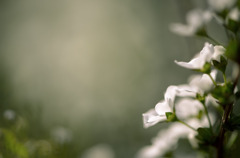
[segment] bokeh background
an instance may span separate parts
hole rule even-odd
[[[2,133],[9,135],[10,143],[19,145],[19,149],[3,148],[2,153],[11,157],[15,154],[24,153],[26,145],[31,152],[29,157],[35,157],[94,158],[94,154],[100,158],[99,153],[103,154],[102,158],[107,158],[104,152],[110,157],[123,158],[133,158],[140,148],[151,143],[150,139],[157,134],[161,126],[144,129],[142,123],[142,114],[152,107],[162,99],[166,88],[170,85],[175,85],[187,82],[187,77],[191,72],[179,67],[172,61],[177,60],[188,60],[202,48],[205,39],[179,37],[169,31],[169,24],[176,22],[184,22],[186,12],[195,7],[206,8],[206,2],[195,0],[95,0],[20,0],[16,1],[10,0],[1,0],[0,5],[0,111]],[[221,28],[216,27],[213,21],[209,29],[214,30],[213,35],[224,42],[224,38],[217,33]],[[12,151],[13,155],[4,153],[3,150]]]

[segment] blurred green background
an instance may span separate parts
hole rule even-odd
[[[0,144],[2,157],[10,158],[20,155],[19,157],[52,157],[77,158],[86,157],[88,149],[102,143],[102,147],[110,148],[117,158],[132,158],[141,147],[150,144],[151,138],[155,136],[161,127],[157,126],[149,129],[143,129],[141,114],[154,107],[157,102],[161,100],[168,85],[175,85],[187,82],[187,77],[191,72],[181,68],[174,64],[174,60],[188,60],[203,47],[204,39],[185,38],[175,35],[169,31],[169,23],[184,22],[186,12],[197,6],[206,7],[206,2],[195,0],[104,0],[22,0],[17,1],[9,0],[1,0],[0,5],[0,16],[1,22],[0,29],[0,101],[1,135],[8,135],[2,142],[10,143],[10,148]],[[61,133],[55,139],[54,133]],[[214,35],[218,37],[217,30]],[[27,155],[27,150],[32,152]]]

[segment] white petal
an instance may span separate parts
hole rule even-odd
[[[155,107],[155,111],[156,111],[158,115],[163,116],[165,116],[165,113],[168,112],[172,112],[171,108],[170,107],[166,101],[162,101],[164,102],[159,102]]]
[[[190,26],[178,23],[173,23],[175,24],[172,24],[169,26],[171,31],[174,33],[175,33],[181,36],[190,36],[194,35],[196,31],[195,28]]]
[[[218,60],[216,61],[220,62],[220,58],[222,55],[223,57],[226,50],[224,47],[220,46],[215,46],[214,49],[214,53],[212,57],[212,60]]]
[[[154,145],[149,145],[151,146],[146,146],[141,149],[140,150],[137,154],[136,158],[157,158],[157,157],[162,154],[160,154],[161,152],[158,147]]]
[[[145,113],[142,114],[143,118],[143,122],[144,128],[147,128],[153,126],[159,122],[166,121],[166,116],[160,116],[156,113],[155,109],[151,109]]]
[[[225,9],[227,9],[234,5],[234,3],[237,1],[235,0],[208,0],[209,5],[216,11],[220,12],[224,10]]]
[[[198,92],[201,93],[207,92],[211,90],[212,89],[214,85],[212,81],[208,75],[204,74],[202,75],[194,75],[190,77],[190,81],[189,81],[190,86],[197,88],[198,88]],[[210,73],[214,80],[216,79],[217,72],[218,71],[214,70]]]
[[[177,101],[175,106],[176,108],[176,114],[179,119],[182,120],[189,118],[189,117],[198,115],[199,111],[199,110],[203,110],[203,107],[201,103],[197,100],[192,99],[188,98],[183,98]]]
[[[205,46],[203,48],[200,52],[200,53],[195,56],[191,61],[187,62],[179,62],[175,60],[175,63],[179,65],[180,66],[190,69],[202,69],[206,62],[210,62],[211,59],[214,52],[214,47],[211,45],[213,44],[205,43]]]
[[[169,86],[166,91],[164,95],[164,98],[167,103],[169,106],[169,107],[173,108],[173,104],[176,96],[177,95],[177,91],[178,87],[176,86]]]
[[[233,19],[231,20],[239,21],[240,17],[240,12],[238,8],[236,7],[233,9],[232,9],[228,15],[228,18]]]
[[[198,88],[194,87],[196,86],[191,86],[186,84],[184,85],[179,85],[177,91],[178,91],[177,95],[183,97],[196,97],[196,93],[198,92]]]

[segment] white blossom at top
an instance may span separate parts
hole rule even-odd
[[[170,26],[170,30],[175,33],[179,35],[186,36],[190,36],[194,35],[198,31],[212,19],[212,13],[209,11],[205,11],[198,9],[197,9],[190,11],[186,16],[186,20],[187,24],[183,24],[179,23],[171,24]]]
[[[228,9],[230,8],[235,4],[236,0],[208,0],[208,2],[211,8],[216,11],[219,12],[223,11],[224,9]]]
[[[205,44],[205,45],[201,51],[200,52],[200,53],[195,56],[196,57],[191,60],[192,61],[186,62],[179,62],[175,60],[175,63],[179,65],[180,66],[190,69],[194,69],[198,70],[202,69],[206,62],[210,62],[213,54],[214,54],[214,48],[212,44],[206,43]]]
[[[213,45],[206,42],[203,48],[200,52],[201,53],[196,54],[194,58],[188,62],[184,62],[180,61],[180,62],[176,60],[175,61],[176,64],[185,68],[195,70],[199,70],[203,69],[204,66],[207,62],[210,63],[213,61],[211,60],[216,60],[220,62],[220,58],[221,56],[225,57],[224,54],[226,50],[223,46],[218,45],[214,46]]]

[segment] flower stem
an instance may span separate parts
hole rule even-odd
[[[197,131],[197,130],[188,124],[180,120],[178,120],[178,122],[183,124],[191,129],[195,131]]]
[[[226,105],[225,106],[224,113],[222,117],[220,132],[218,138],[218,143],[216,147],[217,147],[217,158],[222,158],[224,157],[223,153],[224,155],[224,141],[226,130],[224,127],[224,126],[227,122],[232,111],[233,107],[233,102],[232,104]],[[239,78],[240,78],[240,65],[238,65],[238,74],[236,78],[233,83],[233,87],[235,88],[237,86]]]
[[[226,78],[226,74],[224,72],[223,75],[224,82],[226,85],[227,81]]]
[[[208,75],[212,81],[215,86],[217,86],[217,84],[211,75],[212,74],[208,74]]]
[[[205,104],[203,102],[202,106],[203,105],[205,112],[206,115],[208,120],[210,129],[213,134],[213,130],[211,122],[209,115],[208,110]]]

